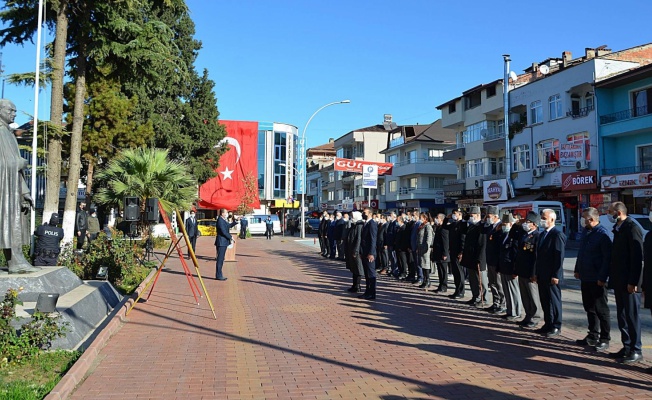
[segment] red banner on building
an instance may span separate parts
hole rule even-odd
[[[392,174],[393,163],[383,163],[367,161],[360,160],[356,160],[341,158],[335,158],[334,169],[336,171],[353,172],[358,173],[362,173],[363,166],[368,165],[378,165],[378,174],[381,175]]]
[[[579,171],[571,173],[562,174],[562,191],[567,191],[587,189],[596,189],[598,184],[597,177],[597,171],[593,170],[586,171]]]
[[[253,208],[260,207],[257,185],[258,176],[257,163],[257,148],[258,122],[236,121],[219,121],[226,129],[228,135],[215,146],[227,145],[229,149],[220,157],[219,166],[216,170],[217,175],[199,187],[199,208],[216,209],[225,208],[229,210],[234,210],[240,205],[245,194],[245,178],[253,179],[256,185],[253,195],[255,199],[248,205]]]

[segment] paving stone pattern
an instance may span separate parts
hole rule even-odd
[[[215,275],[213,238],[200,237],[197,246],[201,270],[218,316],[215,321],[205,298],[196,306],[187,281],[176,258],[164,269],[149,301],[137,305],[126,322],[101,351],[87,379],[73,392],[72,399],[431,399],[639,399],[652,398],[652,376],[642,371],[651,364],[621,366],[605,356],[574,345],[574,340],[583,337],[584,332],[564,330],[561,337],[547,339],[457,301],[387,278],[380,278],[376,302],[363,301],[344,290],[350,286],[350,275],[341,262],[323,259],[311,248],[276,236],[272,241],[256,238],[238,241],[238,263],[225,263],[224,272],[229,280],[221,282],[212,279]]]

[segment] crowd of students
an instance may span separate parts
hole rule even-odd
[[[378,214],[367,208],[363,211],[322,213],[318,234],[322,256],[345,262],[352,275],[353,285],[347,290],[356,293],[362,291],[361,282],[364,275],[366,286],[362,299],[372,300],[376,298],[376,273],[412,283],[417,287],[442,294],[451,290],[450,299],[462,299],[466,296],[465,281],[469,282],[471,297],[466,303],[486,310],[520,326],[548,337],[559,336],[562,328],[562,293],[560,284],[563,278],[566,237],[555,224],[557,216],[554,210],[547,209],[538,214],[530,211],[524,219],[508,213],[500,215],[498,207],[488,206],[483,217],[479,207],[470,207],[467,214],[458,208],[449,215],[412,212]],[[587,314],[588,335],[576,343],[600,351],[607,351],[611,338],[607,290],[613,288],[622,348],[610,355],[620,363],[629,364],[639,362],[642,358],[640,309],[642,292],[652,293],[652,233],[643,238],[641,228],[629,218],[624,203],[616,202],[609,206],[608,217],[614,224],[612,240],[600,222],[598,211],[594,207],[583,210],[581,222],[584,229],[573,276],[581,281],[582,303]],[[652,294],[645,298],[644,306],[652,309]],[[449,283],[449,273],[454,278]]]

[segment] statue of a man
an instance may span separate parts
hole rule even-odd
[[[25,259],[22,250],[22,245],[30,243],[28,214],[33,204],[29,189],[24,178],[24,170],[29,163],[21,157],[16,139],[10,126],[14,121],[16,113],[16,108],[12,101],[1,99],[0,104],[0,247],[3,251],[9,267],[9,273],[26,273],[38,271],[41,269],[33,266]]]

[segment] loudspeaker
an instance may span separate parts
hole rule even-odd
[[[59,297],[59,293],[39,293],[37,300],[36,306],[35,307],[35,311],[43,313],[52,313],[56,311],[56,305]]]
[[[149,198],[147,199],[146,208],[146,218],[148,222],[158,222],[159,220],[159,215],[158,198]]]
[[[124,221],[138,221],[140,218],[140,206],[138,197],[124,197]]]

